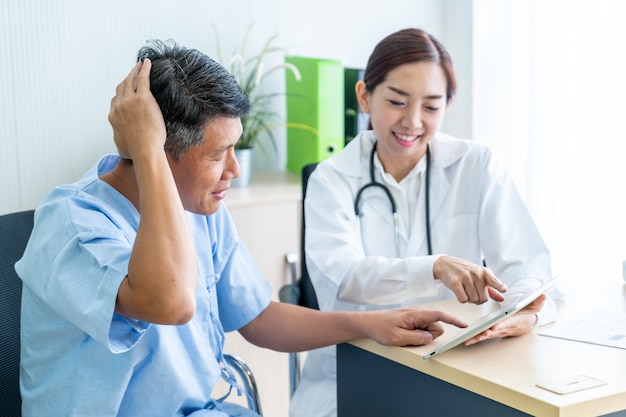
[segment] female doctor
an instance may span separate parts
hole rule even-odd
[[[356,84],[356,94],[362,111],[370,116],[370,130],[362,132],[339,154],[319,164],[309,179],[305,202],[306,224],[305,246],[307,267],[315,288],[321,310],[369,310],[387,307],[421,304],[450,298],[478,304],[491,299],[499,301],[551,278],[550,254],[511,179],[486,146],[475,142],[454,138],[438,131],[446,111],[451,104],[456,90],[456,80],[450,56],[437,39],[420,29],[405,29],[389,35],[378,44],[370,57],[362,80]],[[335,347],[309,351],[300,383],[291,403],[290,416],[336,416],[336,376]],[[525,309],[467,342],[471,344],[485,339],[522,335],[539,325],[554,321],[556,313],[554,301],[543,295]]]

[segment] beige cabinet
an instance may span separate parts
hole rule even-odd
[[[277,301],[279,288],[291,280],[290,272],[286,261],[286,254],[290,252],[299,253],[300,237],[301,185],[299,175],[284,171],[276,172],[254,173],[250,186],[230,189],[225,200],[241,239],[244,243],[273,288],[273,299]],[[242,357],[252,369],[258,384],[264,416],[269,417],[287,417],[289,402],[289,369],[288,354],[276,352],[251,345],[235,331],[226,336],[226,351]],[[242,403],[242,398],[234,402]],[[230,401],[235,397],[231,394]]]

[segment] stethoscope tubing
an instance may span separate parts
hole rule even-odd
[[[377,142],[374,142],[370,155],[369,168],[370,182],[361,187],[357,192],[354,203],[354,210],[357,217],[360,216],[359,204],[362,199],[362,195],[365,190],[369,188],[377,187],[382,189],[386,195],[390,203],[394,224],[394,228],[396,248],[399,252],[399,221],[396,202],[389,189],[385,184],[376,181],[374,169],[374,157],[376,152]],[[431,159],[429,147],[427,145],[426,154],[425,187],[425,213],[426,229],[428,252],[429,256],[433,254],[432,245],[430,223],[430,165]]]

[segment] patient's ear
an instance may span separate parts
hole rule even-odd
[[[355,86],[356,97],[359,103],[360,108],[362,112],[368,114],[370,113],[369,108],[369,103],[370,95],[366,88],[366,83],[362,80],[358,80]]]

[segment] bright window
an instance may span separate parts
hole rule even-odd
[[[552,251],[555,274],[593,277],[595,273],[621,276],[622,260],[626,259],[626,24],[626,2],[619,0],[474,0],[473,41],[473,138],[491,146],[507,165]]]

